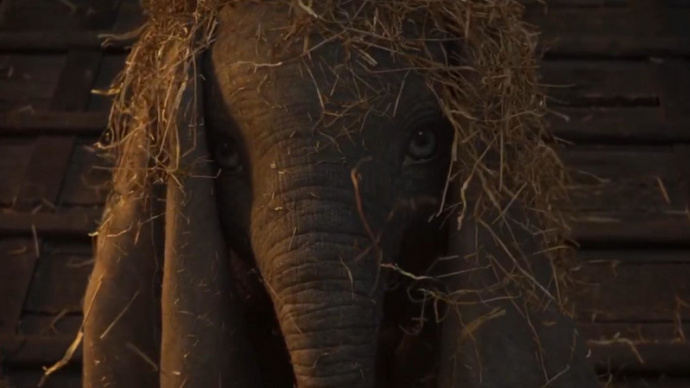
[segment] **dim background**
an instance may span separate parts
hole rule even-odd
[[[542,29],[540,49],[545,55],[540,69],[552,112],[548,118],[554,133],[566,142],[561,154],[573,176],[572,194],[578,211],[572,234],[580,246],[577,276],[577,320],[591,350],[590,360],[598,368],[603,386],[670,388],[690,387],[690,325],[690,44],[690,0],[550,0],[546,9],[534,1],[526,1],[526,19]],[[76,335],[82,320],[82,299],[92,264],[90,232],[94,232],[108,189],[108,164],[97,155],[94,145],[106,127],[111,102],[104,94],[126,59],[131,40],[118,40],[102,46],[104,36],[129,32],[140,26],[143,19],[136,0],[0,0],[0,376],[13,387],[35,387],[45,368],[60,360]],[[80,353],[78,349],[70,363],[46,381],[45,387],[80,387]]]

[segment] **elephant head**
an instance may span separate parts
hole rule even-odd
[[[171,157],[185,176],[168,180],[165,209],[159,202],[147,205],[131,186],[144,186],[141,170],[147,168],[146,135],[129,136],[132,178],[114,188],[125,204],[107,217],[111,226],[98,236],[102,240],[86,300],[89,307],[85,323],[85,386],[112,384],[221,386],[280,386],[330,387],[419,386],[408,370],[428,371],[409,359],[396,367],[397,381],[379,371],[392,355],[385,346],[410,346],[397,339],[386,341],[383,328],[409,324],[424,307],[408,301],[408,289],[390,292],[389,288],[400,275],[414,278],[434,265],[439,255],[447,251],[443,210],[451,172],[456,132],[435,90],[404,53],[374,44],[365,52],[343,40],[328,38],[316,32],[294,40],[300,27],[289,2],[230,2],[219,10],[213,43],[193,64],[194,88],[184,89],[181,119],[178,126],[179,150]],[[412,40],[424,41],[426,56],[449,67],[460,67],[464,58],[457,40],[442,35],[426,17],[402,21],[400,31]],[[520,356],[533,354],[532,341],[513,341],[514,319],[483,336],[495,371],[508,356],[519,367]],[[431,357],[421,356],[426,368],[454,369],[442,358],[459,350],[467,352],[467,345],[439,340],[457,338],[464,329],[461,315],[444,328],[430,325]],[[464,384],[481,385],[481,376],[454,371],[437,380],[444,388]],[[572,327],[566,325],[566,334],[554,336],[555,351],[572,346]],[[263,337],[260,320],[277,322],[277,342]],[[367,13],[366,2],[343,2],[340,13]],[[583,362],[575,368],[583,371],[579,386],[595,386],[594,376]],[[459,285],[488,286],[497,279],[484,276]],[[529,368],[528,375],[537,382],[549,375]],[[467,310],[467,316],[480,316],[482,308]],[[510,384],[523,376],[513,370]],[[165,212],[164,232],[158,212]],[[560,360],[548,369],[562,368]],[[515,331],[526,337],[524,327]]]

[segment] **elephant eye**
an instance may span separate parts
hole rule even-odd
[[[414,131],[409,139],[407,147],[407,157],[411,159],[415,162],[425,161],[434,157],[438,148],[438,140],[436,131],[428,128],[420,129]]]
[[[238,151],[235,145],[230,139],[225,139],[220,141],[215,144],[215,158],[218,163],[222,168],[227,169],[231,171],[237,171],[241,170],[241,159]]]

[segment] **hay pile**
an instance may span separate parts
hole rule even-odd
[[[567,291],[571,252],[565,243],[567,225],[562,211],[568,203],[565,170],[556,154],[544,120],[545,100],[537,81],[536,29],[522,22],[523,6],[516,0],[401,0],[366,2],[356,13],[341,9],[338,1],[281,0],[291,5],[293,24],[286,29],[284,41],[303,42],[305,58],[312,49],[305,37],[317,31],[327,42],[341,42],[352,54],[352,71],[366,71],[376,67],[367,51],[374,48],[390,51],[414,65],[407,69],[423,75],[455,130],[454,165],[448,178],[449,187],[458,186],[461,202],[448,195],[439,214],[451,212],[461,225],[471,219],[491,229],[503,223],[510,207],[527,209],[529,222],[521,225],[543,241],[541,247],[549,254],[558,282],[556,295],[552,295],[530,275],[529,256],[537,252],[523,252],[510,243],[504,244],[520,268],[518,276],[507,276],[537,308],[548,300],[556,300],[565,310],[568,306]],[[110,127],[103,146],[113,157],[116,167],[114,182],[134,182],[133,174],[148,173],[148,184],[168,180],[181,173],[176,164],[180,150],[174,137],[176,106],[186,81],[180,77],[193,62],[194,56],[208,47],[212,40],[216,11],[224,2],[217,0],[147,0],[142,3],[149,18],[128,59],[126,67],[113,86],[115,101],[110,119]],[[458,45],[457,57],[448,62],[433,57],[426,49],[423,37],[411,39],[403,33],[408,18],[435,24],[434,33]],[[152,168],[144,172],[129,170],[125,164],[130,142],[138,131],[145,131]],[[182,43],[183,50],[170,52],[170,42]],[[108,207],[116,207],[117,198],[113,194]],[[107,228],[107,218],[101,228]]]

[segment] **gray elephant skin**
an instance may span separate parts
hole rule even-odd
[[[439,256],[472,252],[472,238],[452,237],[458,231],[439,213],[450,166],[453,130],[423,78],[417,74],[384,70],[376,78],[363,74],[354,83],[371,90],[340,87],[336,73],[350,52],[340,43],[324,42],[306,58],[276,65],[276,50],[283,57],[299,57],[303,47],[280,47],[276,44],[289,12],[284,6],[250,2],[225,6],[219,13],[214,45],[199,58],[200,90],[186,92],[185,99],[200,102],[198,114],[204,118],[197,135],[180,134],[183,161],[192,172],[178,188],[153,187],[165,201],[150,201],[132,194],[131,186],[115,187],[127,204],[110,216],[112,233],[98,247],[96,265],[85,299],[84,354],[84,387],[463,387],[595,387],[598,383],[570,318],[545,310],[543,319],[560,323],[546,326],[540,345],[549,362],[539,364],[532,333],[509,303],[498,302],[508,313],[475,333],[472,343],[455,344],[463,328],[462,321],[497,307],[489,304],[464,308],[452,319],[436,323],[433,307],[412,302],[416,297],[409,274],[427,274]],[[406,67],[383,50],[371,52],[378,69],[398,69]],[[357,103],[387,85],[395,92],[364,107]],[[146,168],[145,151],[136,151],[137,138],[132,140],[131,165]],[[446,287],[476,287],[495,281],[480,277]],[[433,55],[449,56],[453,49],[440,42],[428,46]],[[353,106],[341,116],[333,107]],[[464,263],[443,271],[462,271]],[[541,331],[538,317],[532,317],[537,332]],[[137,233],[125,233],[136,223]]]

